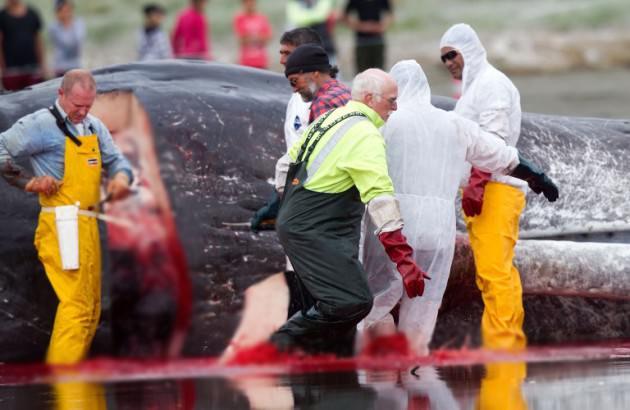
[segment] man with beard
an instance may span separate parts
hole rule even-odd
[[[278,211],[280,200],[285,184],[284,176],[289,166],[290,161],[288,153],[292,146],[301,136],[305,128],[318,116],[331,109],[345,105],[350,100],[350,90],[334,78],[338,69],[330,66],[328,58],[322,51],[321,42],[316,32],[307,28],[300,28],[284,33],[281,39],[280,58],[280,63],[286,67],[299,72],[293,76],[295,81],[294,92],[287,106],[284,130],[287,147],[287,153],[277,160],[275,174],[275,184],[276,190],[268,202],[256,212],[250,222],[252,231],[257,232],[262,229],[272,228]],[[298,58],[294,57],[289,67],[289,58],[298,50]],[[302,67],[307,67],[306,70],[317,68],[318,71],[304,73]],[[287,271],[292,271],[292,267],[287,261]]]
[[[273,228],[285,182],[283,178],[278,176],[286,174],[290,161],[288,153],[294,143],[299,139],[309,123],[310,109],[311,102],[303,100],[299,93],[293,92],[287,106],[284,127],[284,134],[287,151],[276,163],[275,176],[275,191],[269,201],[255,213],[250,222],[251,230],[256,233],[261,230]],[[298,28],[284,33],[280,39],[280,65],[285,66],[288,58],[297,47],[306,44],[322,45],[321,40],[318,34],[310,28]],[[287,260],[287,271],[292,271],[290,264]]]
[[[295,92],[299,93],[304,101],[311,101],[309,123],[311,123],[321,115],[334,108],[344,106],[351,98],[350,89],[336,79],[337,67],[332,67],[329,62],[328,56],[322,47],[311,44],[305,44],[295,49],[286,61],[285,74]]]
[[[294,92],[287,106],[284,133],[288,151],[276,162],[275,181],[276,190],[270,200],[256,212],[250,222],[252,231],[256,232],[273,227],[277,216],[291,159],[288,152],[312,121],[311,114],[311,104],[319,104],[316,113],[345,105],[350,98],[349,89],[334,79],[337,69],[330,66],[328,58],[320,45],[321,40],[316,32],[308,28],[298,28],[284,33],[280,40],[280,64],[298,72],[292,78],[300,77],[307,82],[313,83],[310,88],[294,87]],[[245,293],[245,303],[242,320],[229,345],[222,356],[222,361],[226,362],[231,360],[239,349],[250,347],[268,338],[270,334],[281,326],[286,319],[313,302],[309,295],[302,291],[292,266],[287,257],[287,266],[285,272],[272,275],[263,281],[249,287]],[[316,51],[309,57],[304,50],[309,45],[309,50]],[[301,76],[303,71],[310,72],[308,76]],[[298,58],[292,56],[299,50]],[[260,307],[264,300],[264,309]],[[316,68],[316,72],[310,71]]]

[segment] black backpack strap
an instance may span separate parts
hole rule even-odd
[[[71,133],[66,124],[64,120],[56,106],[54,105],[48,108],[51,113],[55,119],[58,127],[63,133],[67,137],[71,139],[77,146],[81,146],[82,142],[75,136]]]

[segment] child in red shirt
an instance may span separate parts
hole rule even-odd
[[[173,53],[176,58],[210,59],[211,57],[209,42],[208,40],[209,36],[208,27],[204,12],[207,0],[191,0],[191,6],[180,13],[177,18],[172,36],[172,43]]]
[[[268,67],[268,62],[266,46],[272,35],[272,29],[266,16],[256,11],[256,0],[243,0],[243,10],[234,16],[233,25],[234,31],[240,43],[240,51],[239,64],[263,69]]]

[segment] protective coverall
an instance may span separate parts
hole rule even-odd
[[[280,241],[293,265],[305,295],[315,300],[292,316],[271,338],[272,343],[284,350],[298,346],[309,352],[332,352],[342,355],[351,355],[356,325],[371,310],[372,298],[363,269],[358,259],[360,224],[366,203],[372,203],[376,198],[394,201],[392,183],[387,173],[384,141],[377,129],[384,122],[375,111],[360,102],[351,101],[346,106],[330,111],[319,118],[293,147],[289,154],[294,162],[289,170],[282,204],[276,225]],[[400,216],[396,208],[392,218],[377,219],[401,228]]]
[[[422,298],[407,298],[400,277],[389,261],[379,242],[371,233],[374,229],[373,223],[368,223],[364,245],[363,260],[370,287],[375,296],[373,309],[359,326],[360,330],[388,319],[391,310],[400,302],[398,329],[407,335],[411,347],[417,354],[427,354],[442,299],[448,279],[455,246],[456,223],[455,202],[461,176],[469,162],[488,172],[506,172],[518,164],[518,154],[515,148],[506,146],[502,140],[482,131],[477,124],[454,113],[442,110],[431,105],[431,93],[427,79],[420,65],[411,59],[395,64],[390,73],[399,87],[398,107],[382,130],[386,143],[388,167],[405,224],[403,231],[414,251],[416,263],[431,276]]]
[[[66,364],[78,362],[86,356],[97,327],[100,315],[101,285],[101,252],[97,220],[86,210],[99,204],[100,197],[101,170],[104,166],[111,176],[123,170],[131,178],[131,169],[127,161],[115,146],[107,128],[96,118],[89,115],[80,127],[84,132],[82,136],[76,125],[64,120],[70,132],[81,142],[80,146],[65,136],[63,131],[58,128],[54,118],[48,110],[41,110],[20,119],[11,129],[0,135],[0,164],[4,170],[8,161],[13,158],[29,156],[36,175],[50,175],[64,182],[58,192],[50,196],[40,195],[39,200],[42,210],[40,214],[34,242],[48,278],[59,300],[46,360],[49,364]],[[58,240],[55,207],[77,204],[80,208],[78,217],[79,269],[63,270]],[[57,110],[65,117],[57,103]]]
[[[494,174],[485,188],[481,213],[477,216],[465,218],[477,272],[477,285],[481,291],[484,304],[481,329],[483,345],[488,348],[508,349],[521,348],[526,345],[526,338],[522,330],[524,315],[522,300],[522,290],[519,272],[513,264],[514,247],[518,238],[519,217],[525,205],[526,184],[522,181],[506,176]],[[482,129],[505,141],[509,146],[515,146],[520,135],[521,113],[519,92],[508,78],[487,61],[486,52],[477,35],[471,27],[465,24],[458,24],[451,27],[442,37],[440,47],[450,47],[460,52],[464,62],[462,77],[462,95],[455,106],[455,112],[479,124]]]

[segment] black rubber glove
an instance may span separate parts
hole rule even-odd
[[[254,214],[250,221],[250,227],[252,231],[256,233],[262,230],[271,230],[275,229],[275,222],[280,207],[281,199],[277,192],[274,191],[269,201]]]
[[[20,189],[25,189],[26,186],[34,176],[29,173],[21,167],[15,164],[10,160],[8,160],[0,166],[0,174],[9,184],[19,188]]]
[[[526,181],[531,189],[537,194],[543,193],[543,194],[550,202],[554,202],[559,196],[558,188],[550,178],[546,176],[544,172],[535,165],[523,157],[519,153],[519,164],[509,175],[516,178],[521,179]]]

